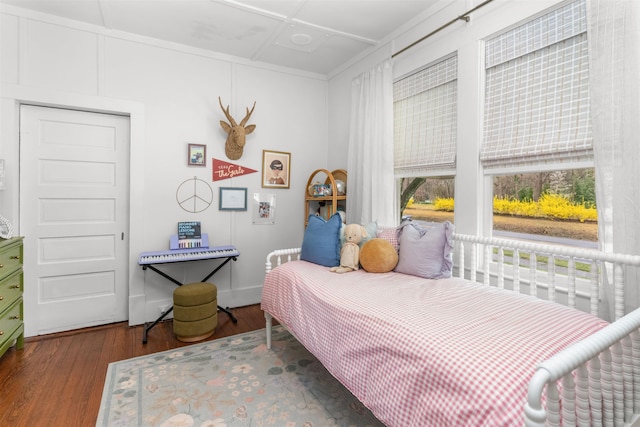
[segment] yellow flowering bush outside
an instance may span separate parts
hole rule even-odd
[[[571,202],[566,198],[560,195],[552,194],[546,194],[541,196],[538,202],[539,208],[543,216],[553,218],[578,220],[581,222],[588,220],[597,221],[597,212],[595,208],[588,208],[581,204],[576,204]]]
[[[449,212],[453,212],[454,210],[454,199],[452,198],[437,198],[434,202],[434,206],[435,210],[445,211]]]
[[[498,214],[539,218],[577,220],[581,222],[588,221],[597,221],[597,213],[596,209],[587,207],[582,204],[577,204],[572,202],[567,198],[563,196],[555,194],[543,194],[537,202],[531,201],[522,201],[514,199],[494,197],[493,206],[493,213]],[[454,211],[454,199],[450,198],[440,198],[435,200],[434,207],[436,210],[447,211]]]
[[[514,199],[509,199],[494,197],[493,212],[497,214],[533,217],[540,217],[538,206],[535,202],[522,201]]]

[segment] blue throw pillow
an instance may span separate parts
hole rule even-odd
[[[340,262],[340,233],[342,222],[340,215],[336,213],[327,220],[319,216],[309,215],[308,224],[305,232],[301,249],[301,259],[307,261],[317,264],[329,267],[339,266]]]

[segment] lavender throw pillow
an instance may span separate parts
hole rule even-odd
[[[430,279],[451,278],[453,263],[452,257],[453,245],[453,225],[449,222],[440,223],[430,227],[423,227],[411,221],[404,221],[398,229],[399,261],[394,271]]]

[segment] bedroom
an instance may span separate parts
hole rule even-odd
[[[278,238],[278,247],[293,246],[302,239],[303,209],[300,195],[310,173],[317,168],[348,168],[345,152],[348,144],[351,79],[384,59],[387,54],[413,42],[467,9],[465,4],[451,4],[427,22],[422,22],[362,59],[330,76],[260,66],[202,52],[123,34],[112,37],[98,33],[99,29],[45,15],[29,18],[28,10],[4,8],[3,21],[2,157],[6,165],[6,190],[0,192],[2,213],[21,233],[19,182],[18,101],[21,97],[30,103],[54,104],[115,111],[130,115],[132,129],[129,216],[125,237],[131,243],[120,250],[125,254],[126,307],[122,317],[135,325],[155,318],[160,307],[169,303],[169,289],[163,279],[144,274],[135,264],[139,252],[165,249],[178,220],[200,220],[217,245],[233,243],[243,254],[235,264],[218,275],[221,305],[233,307],[259,302],[261,272],[241,267],[258,263],[273,248],[272,240]],[[543,11],[559,2],[518,1],[489,4],[474,13],[473,23],[453,25],[395,58],[395,73],[400,77],[458,50],[460,93],[465,93],[465,103],[460,106],[458,140],[457,166],[456,197],[459,214],[455,221],[458,231],[471,234],[488,232],[485,198],[480,196],[487,193],[477,159],[478,153],[466,146],[479,147],[481,125],[476,106],[482,104],[479,93],[478,40]],[[182,158],[188,143],[207,143],[209,158],[227,159],[222,150],[224,134],[217,124],[223,117],[216,99],[219,95],[237,116],[256,100],[254,118],[258,125],[239,164],[258,171],[263,149],[293,153],[290,189],[273,189],[279,208],[274,226],[245,225],[250,221],[250,212],[219,212],[216,204],[197,215],[184,212],[174,200],[178,184],[196,175],[211,182],[208,169],[188,167],[184,160],[175,165],[175,174],[165,172],[175,159]],[[265,193],[255,173],[214,184],[248,188],[248,194]],[[64,329],[66,325],[35,325],[27,321],[27,336]],[[637,242],[623,224],[615,235]],[[106,314],[98,313],[85,324],[104,322]],[[620,252],[637,253],[635,249],[621,247]],[[259,240],[256,250],[242,251]],[[625,186],[627,195],[637,188]],[[317,151],[326,152],[318,161]],[[33,257],[27,256],[25,262],[33,262]],[[57,52],[52,63],[50,53]],[[269,85],[257,84],[266,79]]]
[[[351,79],[384,59],[394,50],[407,45],[478,2],[457,1],[442,10],[432,20],[420,23],[393,40],[394,47],[387,45],[330,77],[258,66],[239,60],[219,57],[154,41],[99,31],[92,27],[6,7],[2,8],[2,134],[1,157],[5,159],[7,189],[0,193],[2,211],[21,232],[18,184],[19,145],[17,137],[18,112],[15,100],[52,105],[62,105],[118,112],[131,115],[132,139],[130,212],[126,266],[129,286],[126,317],[132,325],[153,319],[161,306],[168,304],[170,288],[162,280],[143,274],[136,264],[138,252],[165,248],[168,236],[183,217],[199,218],[218,244],[234,243],[242,254],[237,263],[217,277],[222,305],[234,307],[259,302],[263,271],[247,267],[261,265],[264,255],[274,248],[296,246],[303,236],[301,195],[308,174],[318,167],[347,168],[345,152],[348,138]],[[175,202],[176,186],[196,173],[205,180],[210,175],[187,167],[183,159],[187,142],[208,144],[208,158],[224,158],[221,146],[224,138],[217,124],[221,117],[216,97],[220,96],[238,115],[256,100],[257,104],[253,118],[259,129],[249,140],[242,164],[259,171],[263,148],[292,153],[291,188],[274,191],[280,208],[275,226],[249,226],[249,213],[220,213],[216,205],[198,216],[185,215]],[[489,5],[475,14],[469,24],[450,28],[397,58],[397,76],[402,76],[457,50],[459,55],[460,83],[466,102],[460,106],[458,140],[466,143],[458,146],[456,200],[462,213],[455,220],[458,231],[473,234],[485,232],[484,187],[477,160],[481,126],[478,110],[481,105],[478,65],[479,40],[560,3],[555,1],[504,1]],[[264,192],[253,174],[233,179],[230,185],[249,188],[249,193]],[[614,234],[614,246],[625,236],[636,243],[637,226],[624,226],[623,219],[615,221],[622,231]],[[49,325],[37,327],[27,320],[28,335],[51,332]],[[638,188],[625,182],[628,199],[637,200]],[[200,271],[183,272],[187,279],[200,276]],[[621,246],[618,251],[638,253],[637,248]]]

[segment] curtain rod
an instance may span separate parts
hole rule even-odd
[[[391,55],[392,59],[393,58],[398,55],[413,47],[426,39],[442,30],[451,25],[459,20],[464,20],[465,22],[469,22],[470,18],[468,15],[484,6],[494,0],[487,0],[473,8],[461,15],[443,25],[435,30],[412,43],[399,51]]]

